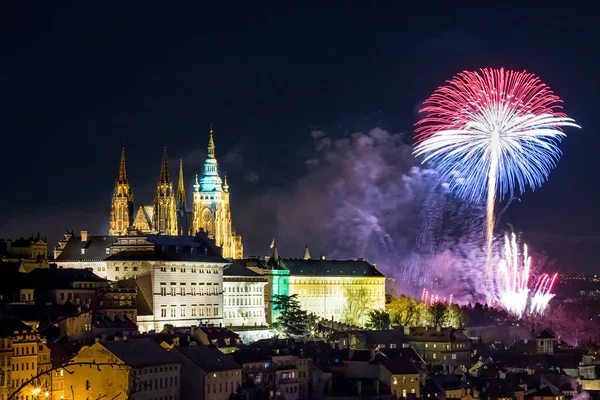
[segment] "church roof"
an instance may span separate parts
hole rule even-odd
[[[361,276],[366,277],[384,277],[373,265],[363,260],[326,260],[282,259],[281,261],[290,272],[290,276],[346,276],[357,277]]]
[[[115,236],[88,236],[87,241],[82,243],[82,237],[74,235],[70,237],[60,255],[56,259],[56,261],[103,261],[107,256],[107,249],[116,241],[117,237]],[[85,251],[81,252],[83,248]]]

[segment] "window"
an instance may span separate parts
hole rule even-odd
[[[175,296],[176,294],[176,288],[175,283],[171,283],[170,291],[171,295],[171,296]]]
[[[185,267],[181,267],[180,271],[182,272],[180,273],[185,273],[186,272],[186,268]]]
[[[180,294],[181,296],[185,296],[186,292],[186,288],[185,283],[180,283]]]
[[[185,308],[186,307],[182,306],[180,311],[180,315],[181,317],[185,317],[186,316],[185,313]]]
[[[176,318],[176,310],[174,305],[173,307],[172,305],[171,310],[170,316],[174,318],[175,316]]]
[[[437,353],[433,353],[433,355],[432,356],[434,360],[437,359]]]
[[[164,318],[167,316],[166,308],[161,308],[161,317]]]
[[[166,272],[166,266],[161,266],[160,269],[161,272]]]
[[[108,254],[106,255],[110,254],[110,248],[107,247],[106,249],[106,253],[104,254]]]
[[[166,284],[162,283],[161,284],[160,291],[160,295],[162,296],[166,296],[167,290],[166,292]],[[164,284],[165,286],[163,286]]]
[[[457,354],[452,354],[452,359],[455,360],[457,359]]]
[[[86,380],[86,390],[91,390],[91,385],[89,380]]]
[[[197,309],[193,306],[195,305],[192,305],[191,314],[192,318],[193,317],[197,316]]]
[[[84,255],[82,254],[86,254],[86,249],[84,248],[81,249],[81,254]]]

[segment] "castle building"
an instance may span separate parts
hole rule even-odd
[[[176,192],[169,174],[167,148],[163,150],[160,172],[153,205],[140,205],[134,217],[133,206],[133,192],[127,175],[124,149],[122,150],[118,175],[115,184],[111,208],[109,236],[126,236],[129,229],[132,228],[145,235],[156,234],[175,236],[193,236],[202,231],[221,248],[223,257],[229,259],[243,259],[243,249],[242,238],[235,233],[232,224],[229,187],[226,176],[222,179],[218,169],[212,128],[210,128],[207,155],[201,178],[197,176],[193,186],[191,211],[187,209],[187,203],[182,161],[180,159],[177,187]]]
[[[32,236],[27,239],[21,238],[14,241],[0,239],[0,266],[5,270],[8,265],[16,270],[23,272],[29,272],[38,268],[48,268],[48,249],[45,237],[41,238],[38,233],[37,237]],[[3,262],[7,264],[2,265]]]
[[[307,246],[301,259],[282,259],[279,255],[275,246],[271,257],[264,259],[253,258],[245,260],[245,265],[252,270],[262,274],[267,280],[265,291],[265,311],[268,324],[274,322],[277,318],[277,312],[272,305],[272,298],[276,295],[296,295],[302,309],[321,318],[354,324],[365,324],[370,310],[385,309],[385,276],[378,271],[375,266],[359,258],[352,260],[327,260],[324,256],[317,259],[312,259]]]
[[[221,256],[221,249],[203,233],[193,236],[145,235],[130,229],[126,236],[93,236],[84,231],[78,237],[69,231],[59,244],[61,248],[55,252],[57,266],[65,268],[78,268],[89,269],[101,277],[113,281],[132,280],[137,288],[137,323],[141,332],[153,330],[160,331],[168,324],[177,327],[204,324],[214,324],[218,326],[223,324],[223,268],[230,263]]]
[[[267,281],[261,274],[251,270],[236,262],[224,268],[223,274],[224,320],[225,326],[234,330],[254,328],[266,328],[265,309],[264,303],[265,299],[264,292]]]

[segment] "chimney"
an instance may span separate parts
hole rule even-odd
[[[380,384],[379,380],[375,380],[375,392],[378,397],[380,393],[379,383]]]
[[[361,381],[359,380],[356,385],[357,391],[358,396],[361,396],[362,392],[362,388]]]
[[[81,233],[81,239],[82,243],[87,242],[88,240],[88,231],[86,230],[82,230]]]

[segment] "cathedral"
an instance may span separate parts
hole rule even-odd
[[[187,209],[186,193],[183,175],[183,167],[181,159],[179,165],[179,173],[176,192],[173,186],[173,182],[169,175],[167,151],[166,146],[163,151],[162,161],[153,205],[141,205],[135,212],[133,205],[133,194],[127,174],[124,148],[122,149],[118,176],[115,182],[110,218],[109,236],[125,236],[132,231],[144,234],[158,234],[174,236],[193,236],[202,231],[215,241],[216,245],[222,248],[223,258],[243,259],[242,237],[236,234],[232,227],[228,187],[226,174],[223,180],[219,174],[212,129],[210,129],[207,155],[202,176],[196,175],[193,191],[191,211]]]

